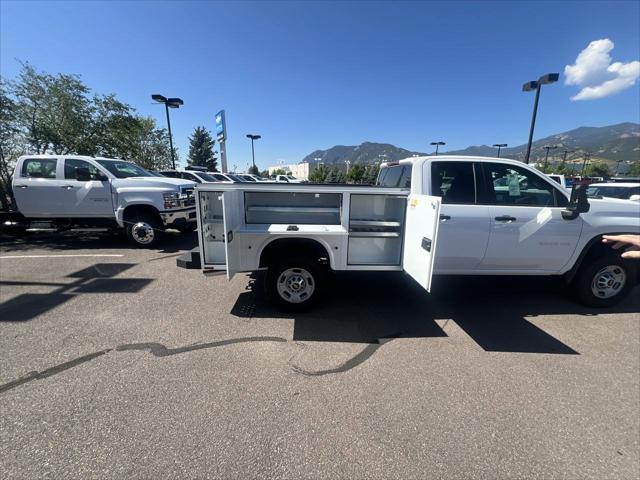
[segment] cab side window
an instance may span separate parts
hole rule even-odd
[[[198,183],[201,183],[201,180],[193,174],[185,172],[181,172],[180,174],[180,178]]]
[[[56,179],[56,175],[57,159],[26,159],[23,163],[21,173],[21,177],[34,178]]]
[[[410,188],[411,184],[411,179],[412,165],[396,165],[394,166],[386,167],[381,173],[379,177],[378,184],[379,186],[396,188]]]
[[[85,168],[89,170],[91,180],[99,180],[102,176],[102,174],[97,167],[90,163],[83,160],[77,159],[65,159],[64,172],[64,179],[75,180],[76,178],[76,168]]]
[[[484,190],[482,196],[482,203],[493,205],[552,207],[565,207],[568,200],[555,187],[538,175],[524,168],[508,164],[488,163],[483,163],[484,181]]]
[[[443,204],[476,204],[476,184],[474,172],[474,164],[471,162],[432,162],[431,173],[432,195],[441,196]]]

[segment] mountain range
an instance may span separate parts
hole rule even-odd
[[[530,162],[544,161],[546,151],[545,146],[558,146],[554,149],[550,149],[549,156],[550,161],[559,161],[567,150],[567,163],[581,163],[585,152],[590,153],[591,159],[614,165],[618,162],[633,161],[640,161],[640,124],[628,122],[602,127],[581,127],[533,141]],[[427,153],[407,150],[390,144],[365,142],[356,146],[335,146],[325,150],[316,150],[305,157],[302,162],[320,162],[326,165],[344,163],[348,161],[351,165],[359,163],[364,164],[371,164],[383,161],[393,161],[415,156],[427,155]],[[486,145],[468,147],[462,150],[440,151],[442,155],[447,154],[481,156],[496,156],[497,148]],[[500,156],[524,161],[526,154],[527,144],[503,149]]]

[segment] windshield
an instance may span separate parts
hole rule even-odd
[[[287,178],[290,180],[296,180],[296,178],[295,177],[291,175],[287,175]]]
[[[234,181],[239,182],[243,182],[243,180],[237,176],[232,174],[227,174],[225,175]]]
[[[208,173],[200,172],[197,173],[191,172],[192,173],[206,182],[216,182],[218,181],[216,178],[209,174]]]
[[[133,163],[124,161],[108,160],[97,160],[98,162],[117,178],[142,177],[146,177],[155,176],[155,175]]]

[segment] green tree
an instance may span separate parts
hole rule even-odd
[[[611,172],[607,164],[603,162],[595,162],[588,165],[585,169],[585,176],[594,177],[611,177]]]
[[[269,174],[268,170],[262,170],[264,171],[260,172],[259,176],[263,178],[269,178],[270,175]]]
[[[349,170],[346,176],[347,181],[354,183],[361,183],[364,177],[365,173],[365,166],[361,164],[354,164]]]
[[[310,173],[308,178],[309,182],[316,183],[324,183],[325,179],[329,173],[329,169],[324,165],[320,165],[319,167],[315,169]]]
[[[256,166],[253,165],[249,167],[248,172],[250,174],[259,176],[260,174],[259,168]]]
[[[23,64],[19,75],[12,81],[0,78],[0,205],[4,209],[11,200],[10,179],[16,158],[24,154],[77,154],[120,158],[134,161],[147,168],[153,169],[164,168],[171,165],[171,152],[166,129],[158,128],[153,118],[139,116],[132,107],[118,100],[115,95],[91,95],[91,91],[77,75],[61,74],[54,75],[38,71],[29,64]]]
[[[189,139],[190,144],[188,156],[187,160],[189,165],[206,167],[210,171],[217,171],[217,159],[214,154],[214,150],[213,150],[215,141],[206,128],[202,126],[195,127],[195,131]]]
[[[7,211],[11,205],[12,201],[11,177],[13,172],[15,161],[18,155],[15,151],[19,151],[21,142],[20,135],[21,132],[17,123],[17,106],[8,93],[9,85],[0,78],[0,208]]]
[[[640,161],[634,161],[631,165],[627,173],[630,176],[640,176]]]
[[[363,178],[363,183],[372,185],[376,183],[379,171],[379,166],[377,165],[370,165],[366,167],[365,172]]]
[[[284,169],[280,168],[273,170],[272,176],[283,175],[287,175],[287,173]]]

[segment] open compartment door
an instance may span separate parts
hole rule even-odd
[[[244,213],[243,204],[243,192],[235,190],[225,191],[222,196],[224,227],[224,239],[226,260],[227,272],[227,277],[230,281],[236,272],[240,271],[241,259],[242,252],[240,242],[236,237],[239,229],[243,222]]]
[[[432,274],[436,249],[441,197],[413,194],[408,199],[406,214],[403,257],[403,269],[421,285],[428,292],[431,288]]]

